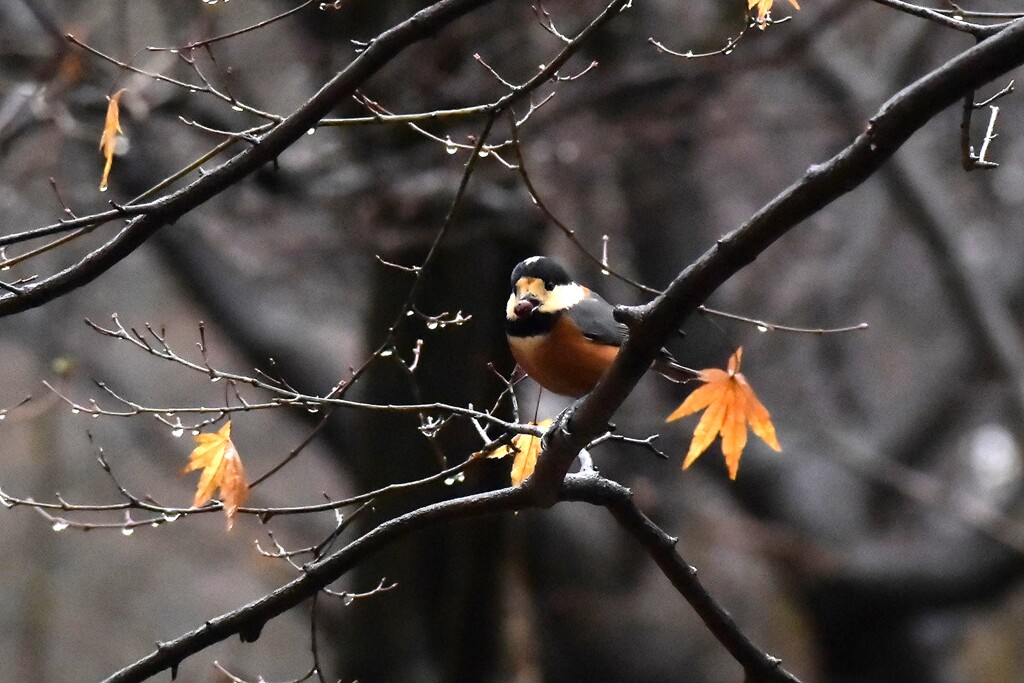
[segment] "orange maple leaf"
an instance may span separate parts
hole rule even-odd
[[[533,473],[537,460],[542,449],[542,437],[531,434],[518,434],[512,438],[512,444],[503,446],[497,449],[486,457],[493,458],[502,458],[514,453],[515,455],[511,472],[511,482],[513,486],[518,486]],[[536,423],[531,423],[546,431],[553,421],[549,419]]]
[[[728,370],[713,368],[700,370],[699,379],[706,383],[692,392],[684,401],[665,421],[670,422],[707,408],[696,427],[682,469],[688,468],[710,445],[720,432],[722,439],[722,449],[731,479],[736,479],[740,459],[747,440],[747,424],[767,444],[776,451],[781,451],[769,413],[757,397],[747,380],[739,371],[742,357],[742,346],[729,359]]]
[[[767,27],[765,20],[773,5],[776,0],[748,0],[748,9],[757,8],[757,16],[758,26],[762,31]],[[788,0],[793,7],[798,10],[801,8],[796,0]]]
[[[104,126],[99,145],[101,151],[105,158],[105,163],[99,190],[106,191],[108,181],[116,146],[117,136],[123,132],[119,122],[119,101],[126,89],[121,89],[107,97],[108,104]]]
[[[221,497],[228,520],[228,530],[232,525],[237,509],[244,503],[248,495],[248,488],[241,459],[230,437],[231,422],[229,420],[217,433],[205,433],[194,436],[197,445],[190,455],[189,464],[183,469],[185,473],[201,469],[202,473],[198,483],[193,505],[199,507],[211,499],[216,489],[220,488]]]

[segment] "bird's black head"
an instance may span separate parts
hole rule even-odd
[[[507,306],[507,319],[515,325],[515,329],[532,331],[541,325],[550,326],[552,319],[577,303],[586,295],[586,290],[574,282],[565,269],[554,261],[545,257],[535,256],[522,261],[513,270],[511,280],[511,294]],[[525,328],[523,323],[528,320],[532,321]]]
[[[514,291],[522,278],[534,278],[541,281],[549,292],[559,285],[567,285],[573,282],[567,271],[561,265],[549,258],[541,256],[533,256],[521,262],[513,269],[511,277],[511,286]]]

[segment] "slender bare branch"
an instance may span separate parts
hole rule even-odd
[[[264,28],[266,26],[286,18],[300,11],[313,4],[314,0],[307,0],[295,7],[279,14],[246,27],[210,38],[197,41],[178,47],[146,47],[150,51],[162,51],[179,52],[188,51]]]
[[[173,640],[157,644],[156,650],[107,678],[104,683],[126,683],[142,681],[162,671],[171,670],[173,674],[184,659],[219,641],[237,634],[244,641],[256,640],[266,622],[316,595],[369,556],[410,533],[454,520],[522,509],[534,505],[529,492],[522,487],[502,489],[441,502],[426,506],[382,524],[320,562],[306,566],[304,574],[259,600],[207,621],[201,626]],[[750,679],[770,683],[796,683],[797,679],[782,668],[778,660],[763,652],[746,637],[725,609],[715,601],[698,579],[695,570],[675,550],[675,540],[658,527],[637,508],[628,489],[606,479],[591,475],[567,477],[560,489],[559,498],[566,501],[580,501],[606,507],[625,530],[634,536],[726,649],[743,667]]]
[[[0,317],[41,305],[89,282],[130,254],[160,229],[218,194],[278,156],[339,104],[349,99],[367,80],[405,48],[435,33],[455,20],[494,0],[441,0],[380,35],[354,60],[289,117],[259,138],[258,144],[245,149],[215,169],[159,202],[154,212],[133,219],[112,239],[71,266],[24,288],[23,295],[7,294],[0,297]],[[502,106],[510,105],[520,95],[514,92]]]
[[[961,15],[945,13],[929,8],[898,0],[873,0],[877,3],[904,13],[931,21],[947,28],[971,34],[980,39],[990,36],[1004,28],[1006,24],[990,26],[968,22]]]

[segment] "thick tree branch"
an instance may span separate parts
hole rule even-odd
[[[861,604],[874,599],[888,611],[932,609],[939,605],[961,605],[1002,591],[1018,582],[1023,571],[1020,531],[994,504],[962,491],[942,503],[943,510],[962,523],[964,528],[941,528],[917,540],[914,552],[908,553],[906,539],[849,539],[848,561],[837,581]],[[935,261],[935,274],[969,342],[966,355],[951,361],[946,369],[932,368],[929,373],[949,384],[950,375],[975,376],[984,368],[997,370],[1007,385],[1010,408],[1019,421],[1024,415],[1024,353],[1014,316],[1006,301],[1014,295],[989,280],[965,257],[957,244],[957,231],[969,221],[951,198],[953,185],[934,168],[938,162],[919,152],[900,155],[881,174],[893,198],[906,205],[915,217],[910,226],[917,230]],[[921,474],[905,469],[906,450],[927,452],[920,440],[936,443],[962,427],[962,421],[950,416],[963,405],[963,386],[956,385],[955,398],[943,389],[917,391],[925,399],[922,412],[930,416],[915,419],[897,418],[901,433],[910,425],[912,434],[881,439],[877,450],[895,459],[874,459],[869,467],[855,466],[855,470],[880,479],[925,507],[937,502],[920,494],[920,489],[907,483]],[[839,110],[856,113],[858,102],[875,100],[884,88],[881,79],[866,77],[861,64],[849,54],[821,49],[814,60],[816,74]],[[942,555],[959,560],[935,562]],[[987,541],[993,538],[1005,548],[996,547]],[[987,508],[984,516],[975,511]],[[1005,95],[1005,88],[993,97]],[[979,532],[989,539],[977,538]]]
[[[719,240],[710,250],[676,277],[664,294],[645,306],[622,312],[632,331],[618,358],[592,393],[573,406],[551,435],[533,477],[525,484],[541,504],[553,504],[562,479],[579,450],[607,429],[609,420],[648,368],[664,343],[712,292],[799,223],[853,189],[873,174],[907,139],[927,121],[971,91],[1024,63],[1024,20],[1017,20],[999,33],[960,54],[892,97],[868,123],[866,130],[845,149],[826,162],[809,168],[802,178],[779,195],[742,226]]]
[[[369,555],[405,535],[441,523],[525,507],[526,499],[522,489],[507,488],[429,505],[384,523],[319,563],[309,565],[303,575],[269,594],[239,609],[209,620],[202,626],[169,642],[159,643],[155,651],[106,679],[104,683],[124,683],[144,680],[169,668],[173,673],[185,658],[237,633],[243,641],[256,641],[266,622],[310,598],[357,565]]]
[[[251,145],[216,169],[162,200],[155,201],[151,213],[131,219],[118,235],[65,270],[23,288],[21,294],[8,294],[0,297],[0,316],[10,315],[41,305],[91,281],[131,253],[161,228],[176,221],[179,217],[207,201],[275,158],[341,103],[346,101],[371,77],[405,48],[429,36],[469,12],[487,4],[493,0],[441,0],[378,36],[363,52],[291,115]]]
[[[46,278],[0,297],[0,317],[34,308],[88,283],[130,254],[160,229],[230,187],[275,158],[331,112],[337,106],[352,97],[365,82],[407,47],[430,36],[462,16],[488,4],[494,0],[441,0],[376,37],[358,57],[326,84],[308,101],[245,149],[217,168],[177,192],[148,204],[145,214],[131,219],[118,235],[71,266]],[[495,117],[531,93],[545,82],[557,76],[557,70],[604,24],[619,13],[628,0],[611,0],[604,10],[549,62],[524,84],[517,86],[489,107],[490,114]]]
[[[270,594],[234,611],[212,619],[200,627],[171,641],[159,644],[154,652],[109,677],[104,683],[124,683],[142,681],[164,670],[175,670],[185,658],[235,634],[245,641],[256,640],[266,622],[310,598],[375,552],[406,535],[440,523],[531,507],[530,495],[524,488],[507,488],[428,505],[384,523],[320,562],[307,566],[303,575]],[[798,683],[797,679],[780,667],[778,660],[762,652],[740,631],[727,612],[717,604],[696,577],[696,571],[675,550],[676,540],[659,528],[637,508],[628,489],[612,481],[594,476],[573,476],[564,480],[559,496],[561,500],[586,502],[608,508],[617,521],[640,542],[680,593],[692,606],[709,629],[743,667],[749,680],[776,683]]]

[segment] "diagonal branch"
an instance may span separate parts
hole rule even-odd
[[[873,0],[879,4],[921,18],[929,20],[945,27],[971,34],[980,39],[991,35],[1003,27],[999,25],[989,26],[968,22],[958,16],[950,16],[939,11],[900,0]]]
[[[270,162],[329,114],[335,107],[348,100],[377,72],[407,47],[430,36],[461,17],[494,1],[492,0],[440,0],[374,38],[363,52],[291,115],[275,124],[272,129],[254,140],[251,145],[215,169],[175,193],[149,203],[145,214],[131,218],[121,232],[76,263],[53,275],[25,286],[17,293],[10,292],[0,297],[0,318],[36,307],[90,282],[131,253],[159,230],[238,182],[265,164]],[[489,107],[490,115],[495,118],[557,75],[557,71],[599,29],[619,13],[629,0],[610,0],[603,10],[547,64],[522,85],[516,86]]]
[[[618,310],[618,314],[631,328],[630,334],[616,360],[594,390],[562,415],[556,428],[549,430],[550,437],[533,477],[525,485],[541,504],[554,504],[560,483],[579,450],[607,429],[609,420],[649,367],[665,342],[711,293],[799,223],[858,186],[880,168],[912,134],[939,113],[971,91],[1024,63],[1024,20],[1017,20],[994,36],[970,48],[893,96],[868,123],[866,129],[845,149],[823,164],[811,166],[802,178],[781,193],[741,227],[719,239],[713,247],[676,277],[664,294],[645,306]]]
[[[119,234],[75,264],[38,282],[23,288],[21,295],[9,294],[0,297],[0,316],[10,315],[41,305],[93,280],[138,248],[157,231],[241,180],[275,158],[339,105],[347,100],[373,75],[407,47],[430,36],[467,13],[487,4],[493,0],[440,0],[378,36],[363,52],[291,115],[219,167],[164,199],[156,201],[150,213],[131,219]]]
[[[238,609],[208,621],[202,626],[171,641],[159,643],[155,651],[107,678],[103,683],[125,683],[141,681],[169,668],[173,674],[185,658],[236,634],[244,641],[257,640],[265,623],[313,596],[375,552],[408,534],[439,524],[456,520],[532,507],[530,497],[525,488],[506,488],[446,501],[423,507],[382,524],[320,562],[307,566],[304,574],[270,594]],[[560,500],[585,502],[607,508],[624,529],[637,539],[717,638],[743,667],[749,680],[770,683],[799,683],[797,679],[780,667],[780,662],[757,648],[739,629],[728,614],[711,596],[699,581],[694,570],[675,550],[675,541],[642,513],[633,501],[630,490],[609,480],[594,476],[573,476],[566,479],[559,494]]]
[[[687,601],[715,637],[744,669],[747,683],[799,683],[798,679],[781,667],[781,661],[763,652],[742,633],[729,614],[712,597],[696,577],[696,568],[688,564],[675,549],[678,539],[670,536],[645,515],[634,503],[628,490],[607,480],[569,476],[563,485],[562,494],[564,498],[571,498],[606,507],[618,523],[642,545],[676,589]]]

